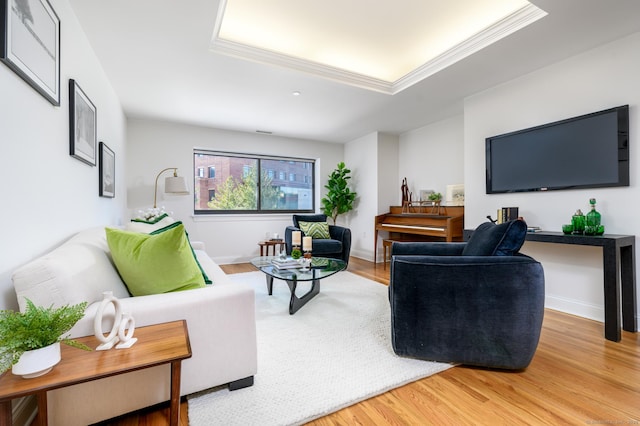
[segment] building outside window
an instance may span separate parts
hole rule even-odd
[[[314,160],[235,153],[200,150],[194,150],[194,214],[239,213],[258,213],[311,212],[315,211]],[[209,172],[207,179],[200,176],[199,170],[206,163]]]

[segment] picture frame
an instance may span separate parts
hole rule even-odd
[[[446,185],[446,206],[464,206],[464,184],[457,184],[453,185]]]
[[[69,79],[69,103],[70,155],[92,166],[96,166],[97,130],[97,109],[75,80]]]
[[[115,153],[103,142],[99,142],[99,196],[110,198],[115,198]]]
[[[60,106],[60,20],[53,8],[47,0],[0,0],[0,60],[4,63],[52,104],[56,106]]]
[[[421,190],[420,191],[420,205],[423,206],[431,206],[433,205],[433,201],[429,199],[429,196],[435,192],[433,189],[423,189]]]

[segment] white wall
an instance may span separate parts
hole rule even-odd
[[[119,101],[114,92],[90,46],[67,0],[49,0],[61,21],[61,103],[58,108],[52,105],[4,64],[0,65],[0,122],[2,149],[0,157],[1,198],[0,221],[3,225],[3,233],[0,245],[0,309],[17,309],[17,301],[10,278],[14,269],[58,244],[75,232],[87,227],[121,223],[125,210],[125,160],[126,123]],[[116,154],[116,195],[114,199],[98,197],[98,167],[91,167],[69,156],[69,108],[68,81],[71,77],[75,79],[97,108],[98,141],[104,141]]]
[[[630,36],[553,65],[471,97],[465,101],[464,124],[464,152],[466,203],[465,214],[465,228],[474,228],[484,220],[487,214],[495,214],[497,208],[504,206],[519,206],[521,214],[530,225],[536,225],[545,230],[560,231],[562,223],[570,223],[571,215],[578,209],[587,210],[589,197],[596,197],[607,233],[640,235],[640,223],[635,219],[640,208],[638,197],[638,179],[640,159],[640,141],[638,124],[640,120],[640,85],[637,80],[640,67],[640,32]],[[485,195],[485,138],[491,136],[613,107],[630,104],[630,187],[510,194]],[[602,256],[599,248],[557,245],[527,242],[522,250],[542,262],[545,269],[547,306],[594,319],[603,320]]]
[[[400,135],[399,156],[399,171],[401,175],[398,180],[396,205],[401,205],[401,180],[406,176],[409,189],[412,193],[412,198],[415,202],[420,199],[420,190],[433,190],[440,193],[446,198],[446,185],[461,184],[464,180],[464,118],[461,114]]]
[[[352,171],[352,188],[358,192],[354,211],[347,215],[349,227],[352,233],[352,240],[351,255],[374,262],[374,236],[375,216],[389,211],[389,206],[395,203],[395,193],[394,189],[398,177],[398,136],[389,135],[375,132],[349,142],[345,146],[345,162]],[[379,243],[379,252],[382,248],[381,241]]]
[[[178,173],[186,178],[191,191],[193,191],[193,149],[197,148],[258,154],[264,154],[316,159],[316,182],[317,188],[316,211],[320,211],[320,200],[326,192],[324,188],[328,176],[343,159],[344,145],[223,130],[165,122],[130,118],[128,125],[127,168],[129,172],[127,180],[127,195],[130,218],[135,216],[137,211],[153,206],[154,178],[163,168],[178,167]],[[165,174],[159,181],[158,206],[164,206],[177,219],[183,221],[191,239],[205,242],[208,254],[219,264],[245,262],[259,254],[257,242],[264,239],[266,232],[277,232],[283,235],[286,227],[292,224],[290,213],[273,215],[214,215],[193,217],[193,196],[165,196],[162,191]]]

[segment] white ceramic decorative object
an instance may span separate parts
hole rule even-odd
[[[12,373],[15,375],[19,375],[25,378],[34,378],[48,373],[61,359],[60,342],[57,342],[46,347],[24,352],[17,363],[12,366]]]
[[[118,338],[121,343],[117,344],[115,349],[120,349],[129,348],[137,342],[137,338],[133,338],[134,331],[135,327],[135,321],[133,317],[128,313],[124,313],[121,320],[118,333]]]
[[[132,346],[138,339],[132,339],[135,323],[132,316],[128,313],[123,315],[120,301],[113,295],[111,291],[103,292],[103,299],[96,313],[94,320],[94,333],[97,339],[102,342],[95,350],[107,350],[113,348],[118,342],[122,340],[122,344],[116,346],[116,348],[127,348]],[[114,314],[113,325],[108,335],[105,337],[102,327],[104,311],[109,304],[114,304]],[[129,333],[124,333],[128,326]],[[126,321],[122,320],[126,314]]]

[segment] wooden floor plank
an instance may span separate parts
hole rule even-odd
[[[640,424],[640,333],[622,332],[622,342],[611,342],[604,339],[602,323],[546,309],[538,350],[530,366],[522,372],[508,372],[459,366],[382,394],[309,423],[313,426],[398,425],[496,425],[533,424],[537,425]],[[167,415],[158,408],[129,415],[107,424],[121,426],[163,426],[168,424]],[[383,270],[383,265],[352,258],[349,264],[349,271],[383,284],[388,284],[389,268]],[[249,264],[221,265],[227,274],[240,273],[256,270]],[[181,412],[181,425],[188,426],[187,404],[183,402]]]

